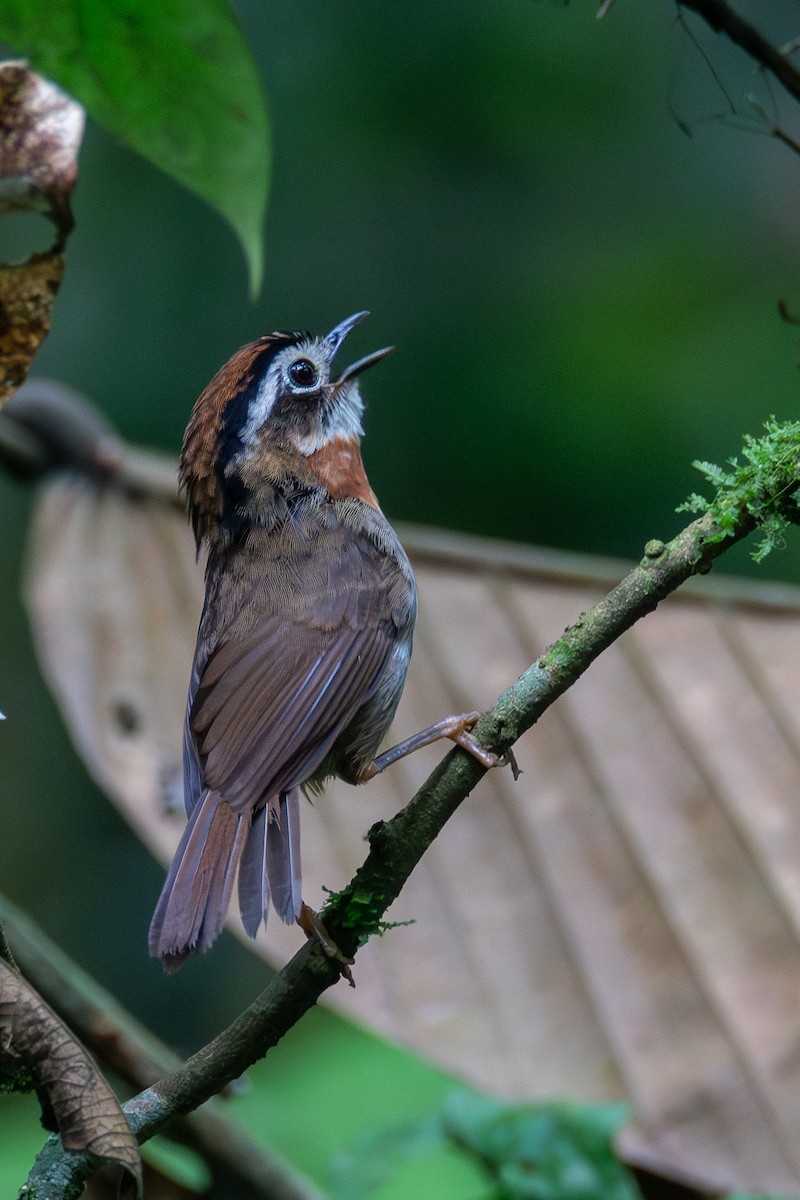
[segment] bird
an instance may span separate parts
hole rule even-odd
[[[376,350],[335,375],[333,361],[347,334],[369,314],[358,311],[321,337],[302,331],[274,331],[238,349],[196,400],[185,434],[179,474],[199,552],[206,548],[206,589],[189,686],[183,745],[184,801],[188,819],[149,927],[149,951],[171,973],[194,952],[209,950],[222,929],[238,877],[238,901],[244,930],[254,938],[273,907],[284,923],[295,923],[301,915],[300,812],[302,794],[318,792],[333,775],[358,785],[406,753],[441,736],[452,737],[492,766],[491,755],[473,744],[469,733],[477,712],[447,718],[377,758],[376,753],[399,704],[411,654],[418,599],[412,568],[368,481],[360,452],[363,407],[358,378],[394,348]]]

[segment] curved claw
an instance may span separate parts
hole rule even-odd
[[[355,982],[351,969],[354,959],[346,957],[329,935],[318,913],[303,901],[299,913],[296,919],[297,923],[304,932],[309,940],[315,939],[320,945],[323,951],[328,958],[335,960],[343,977],[347,980],[351,987],[355,987]]]
[[[483,747],[477,742],[467,728],[457,733],[449,735],[454,742],[471,755],[487,769],[491,769],[502,764],[499,756],[493,752]]]
[[[503,755],[499,755],[492,751],[486,749],[479,744],[467,729],[452,737],[455,742],[479,761],[484,766],[488,769],[510,766],[515,783],[522,773],[517,763],[513,750],[509,748]]]

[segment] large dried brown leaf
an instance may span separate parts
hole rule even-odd
[[[520,1097],[630,1098],[638,1117],[621,1142],[635,1160],[708,1187],[790,1192],[800,1189],[800,663],[800,593],[790,589],[719,589],[706,581],[672,598],[609,650],[517,746],[523,777],[515,784],[509,771],[491,772],[424,858],[390,917],[416,922],[371,943],[357,956],[357,990],[339,989],[331,1001],[341,1010],[494,1093]],[[64,479],[47,485],[34,526],[27,591],[40,657],[87,763],[164,864],[180,835],[181,817],[164,813],[164,782],[179,772],[179,732],[201,586],[187,525],[174,507],[132,501],[110,487]],[[394,735],[401,738],[449,711],[485,706],[573,620],[603,594],[624,567],[406,530],[422,596],[419,636]],[[336,782],[303,815],[304,892],[310,904],[347,881],[364,856],[364,831],[405,803],[443,752],[433,746],[356,791]],[[297,949],[299,933],[273,920],[256,949],[274,963]],[[154,713],[127,742],[118,722],[120,697],[135,698],[135,712]]]
[[[0,1035],[4,1056],[27,1068],[48,1097],[59,1135],[66,1151],[90,1155],[93,1160],[121,1167],[127,1174],[137,1193],[141,1193],[141,1163],[138,1146],[116,1098],[85,1049],[30,985],[4,960],[0,959]]]
[[[30,71],[23,62],[0,62],[0,213],[31,211],[44,213],[56,226],[54,245],[18,264],[0,264],[0,406],[25,379],[32,359],[49,329],[52,305],[64,272],[63,246],[72,225],[69,199],[77,175],[77,154],[82,135],[84,119],[82,108],[45,80]]]
[[[117,488],[81,478],[55,478],[43,485],[34,517],[29,553],[26,593],[35,621],[37,645],[44,670],[60,704],[76,744],[95,778],[110,796],[125,803],[128,816],[138,830],[140,819],[148,826],[153,811],[183,810],[180,751],[187,676],[202,598],[202,576],[184,518],[161,503],[130,496]]]
[[[0,406],[25,379],[33,358],[50,327],[50,316],[54,298],[63,278],[64,268],[63,254],[59,250],[37,255],[18,265],[0,264]]]

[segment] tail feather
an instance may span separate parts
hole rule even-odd
[[[268,834],[267,805],[256,816],[250,829],[240,864],[238,884],[238,897],[243,926],[250,937],[255,938],[262,921],[266,924],[270,905],[270,887],[266,867],[266,851]]]
[[[249,824],[248,818],[238,815],[214,792],[206,792],[192,813],[173,859],[152,920],[149,936],[149,950],[152,957],[161,957],[167,970],[176,970],[192,951],[207,950],[219,935],[228,909],[237,867],[242,854]]]
[[[302,902],[302,885],[300,851],[300,786],[280,794],[277,812],[271,811],[268,815],[268,834],[266,845],[266,865],[274,907],[285,924],[293,924],[299,915]]]
[[[251,827],[239,870],[239,902],[245,931],[254,938],[262,922],[266,923],[271,901],[280,918],[287,924],[293,924],[300,910],[301,902],[300,831],[300,787],[282,794],[258,813]]]

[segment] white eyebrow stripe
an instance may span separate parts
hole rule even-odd
[[[252,445],[255,441],[259,430],[267,420],[273,408],[277,392],[276,384],[281,374],[283,353],[279,353],[273,360],[259,384],[255,394],[249,405],[247,419],[241,430],[241,441],[243,446],[247,447]]]

